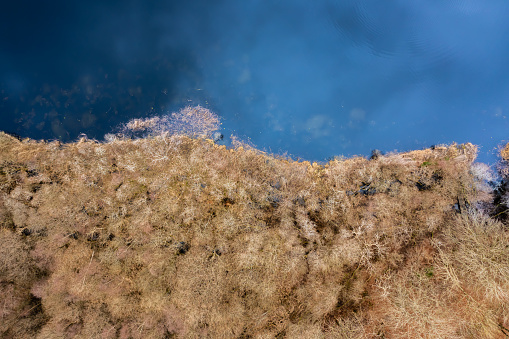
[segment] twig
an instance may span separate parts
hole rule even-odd
[[[93,251],[93,252],[90,259],[89,263],[84,273],[84,275],[82,283],[80,290],[80,292],[83,291],[86,277],[86,275],[88,271],[92,261],[93,257],[95,253],[95,251]]]

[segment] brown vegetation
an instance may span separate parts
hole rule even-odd
[[[470,169],[476,153],[475,145],[465,144],[383,156],[370,160],[358,158],[331,161],[325,166],[267,155],[252,148],[218,146],[209,140],[166,134],[135,140],[115,139],[107,144],[84,140],[71,144],[22,141],[0,133],[0,336],[7,338],[353,338],[499,338],[509,335],[509,236],[507,226],[473,207],[490,198]]]

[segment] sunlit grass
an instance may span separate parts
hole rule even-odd
[[[0,133],[0,332],[2,337],[159,338],[375,338],[500,338],[509,333],[509,255],[507,223],[488,215],[496,207],[479,210],[474,207],[493,203],[494,194],[483,181],[490,171],[480,165],[471,166],[475,158],[476,146],[465,144],[380,156],[370,160],[360,157],[333,160],[323,166],[265,154],[239,142],[233,150],[216,144],[211,140],[161,133],[134,140],[113,137],[107,144],[85,140],[72,144],[20,141]]]

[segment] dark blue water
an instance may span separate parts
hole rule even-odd
[[[163,114],[190,105],[202,105],[222,116],[225,135],[235,134],[261,148],[277,153],[287,152],[295,157],[320,161],[336,155],[368,155],[372,149],[405,151],[442,143],[472,142],[481,146],[479,161],[494,163],[497,146],[509,138],[509,18],[509,2],[504,0],[350,1],[282,0],[276,1],[243,0],[191,1],[55,1],[48,3],[38,1],[12,1],[3,5],[0,15],[0,129],[34,138],[75,140],[81,132],[100,140],[117,126],[133,118]]]

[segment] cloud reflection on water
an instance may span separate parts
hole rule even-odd
[[[95,1],[84,3],[57,2],[50,5],[33,2],[10,4],[0,15],[1,28],[5,33],[0,44],[1,118],[5,129],[39,138],[75,139],[82,131],[97,139],[128,119],[175,111],[189,104],[208,107],[222,116],[227,135],[231,131],[250,138],[256,145],[274,150],[286,150],[291,154],[312,160],[321,160],[334,155],[368,154],[374,148],[386,150],[419,148],[442,142],[471,142],[483,145],[481,160],[492,160],[486,153],[507,137],[508,123],[505,116],[509,106],[509,66],[508,21],[509,3],[498,1],[459,0],[445,2],[409,1],[287,1],[271,2],[222,0],[218,1],[171,2]]]

